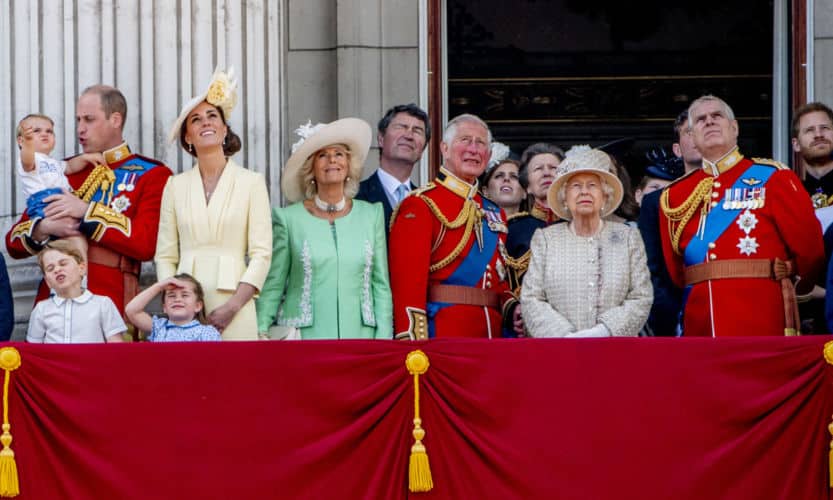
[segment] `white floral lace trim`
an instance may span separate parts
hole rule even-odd
[[[373,248],[369,240],[365,240],[365,263],[363,275],[362,304],[362,312],[363,322],[369,326],[376,326],[376,322],[373,309],[373,304],[371,294],[371,277],[373,261]]]
[[[300,316],[295,318],[284,318],[284,308],[285,302],[282,303],[279,309],[278,314],[277,324],[282,326],[299,327],[306,327],[312,324],[312,316],[311,293],[312,275],[311,256],[308,242],[305,240],[302,248],[301,259],[304,271],[304,275],[301,298],[299,304]]]

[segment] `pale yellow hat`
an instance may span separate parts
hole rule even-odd
[[[598,149],[593,149],[586,145],[578,145],[567,151],[565,158],[559,165],[556,171],[556,177],[548,191],[547,200],[551,209],[562,219],[572,219],[571,214],[564,208],[564,200],[559,198],[559,192],[564,184],[574,175],[580,173],[589,173],[596,174],[613,189],[613,194],[603,209],[600,217],[606,217],[615,211],[621,203],[623,198],[623,188],[621,182],[615,173],[614,167],[608,154]]]
[[[192,110],[204,101],[222,110],[226,123],[230,119],[230,115],[238,100],[237,91],[237,82],[234,76],[234,70],[232,66],[227,72],[216,69],[206,91],[194,97],[184,105],[179,115],[171,128],[169,135],[169,142],[176,142],[179,138],[180,130],[184,121]]]

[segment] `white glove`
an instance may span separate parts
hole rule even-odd
[[[575,332],[572,332],[566,335],[567,338],[605,338],[611,336],[610,332],[604,324],[600,323],[593,327]]]

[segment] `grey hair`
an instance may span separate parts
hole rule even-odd
[[[698,98],[691,103],[688,108],[688,127],[689,129],[693,128],[693,116],[692,112],[695,107],[707,102],[716,102],[720,104],[729,120],[735,120],[735,115],[732,109],[725,101],[720,98],[710,94],[706,94]]]
[[[490,147],[493,139],[489,126],[480,118],[476,115],[465,113],[467,114],[461,114],[449,121],[443,134],[442,141],[447,144],[451,144],[456,136],[458,125],[462,123],[473,123],[482,126],[487,132],[488,143],[487,146]]]
[[[566,203],[566,194],[567,184],[572,176],[576,174],[587,173],[595,175],[599,178],[604,196],[605,196],[605,202],[602,207],[601,211],[605,212],[607,205],[612,199],[614,194],[614,190],[601,175],[596,174],[592,172],[580,171],[569,176],[561,185],[556,197],[557,203],[564,205],[564,211],[571,219],[572,215],[569,208]]]
[[[302,190],[304,193],[304,199],[308,200],[313,198],[317,193],[317,183],[315,182],[313,168],[313,159],[318,152],[317,150],[305,162],[301,168],[300,173],[300,179]],[[351,169],[348,169],[348,175],[344,182],[344,197],[351,199],[358,193],[359,187],[359,180],[352,175]],[[349,149],[345,149],[348,156],[348,164],[352,166],[352,154]]]

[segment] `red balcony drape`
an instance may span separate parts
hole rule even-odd
[[[22,499],[269,499],[273,498],[624,499],[828,499],[829,424],[833,413],[833,368],[824,361],[823,346],[831,337],[791,338],[519,340],[436,340],[424,343],[384,341],[332,341],[64,346],[16,344],[23,365],[13,373],[8,404]],[[404,366],[406,354],[419,347],[432,364],[421,380],[421,410],[434,486],[430,493],[409,493],[407,485],[413,411],[413,381]]]

